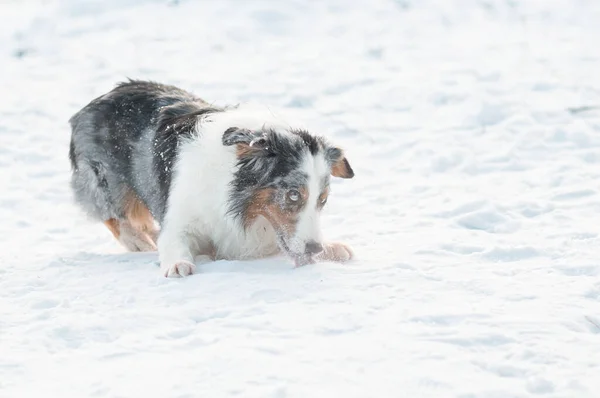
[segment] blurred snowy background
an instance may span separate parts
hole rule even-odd
[[[36,397],[377,397],[494,398],[523,397],[592,398],[600,392],[600,184],[600,0],[271,0],[207,0],[3,1],[0,7],[0,397]],[[73,204],[68,185],[69,117],[92,99],[129,77],[176,84],[218,104],[254,101],[288,110],[346,149],[357,177],[335,184],[324,217],[325,235],[352,244],[358,258],[347,265],[323,264],[296,269],[284,258],[250,262],[218,262],[200,267],[200,273],[186,280],[164,280],[158,271],[156,253],[126,254],[103,226],[89,222]]]

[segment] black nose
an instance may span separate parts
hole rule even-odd
[[[307,254],[314,255],[312,254],[317,254],[324,250],[322,244],[318,243],[315,241],[310,241],[306,243],[305,252]]]

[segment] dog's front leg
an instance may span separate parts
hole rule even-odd
[[[354,257],[353,250],[347,245],[343,243],[335,242],[331,242],[323,244],[323,251],[316,256],[316,260],[321,261],[344,262],[348,261]]]
[[[167,226],[160,234],[157,243],[161,270],[165,277],[182,277],[190,275],[194,273],[196,268],[194,263],[193,246],[194,239],[185,228],[176,228]]]

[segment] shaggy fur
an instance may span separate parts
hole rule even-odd
[[[351,179],[354,173],[342,150],[329,144],[325,139],[283,122],[264,109],[250,110],[240,107],[215,107],[190,93],[173,86],[150,82],[129,80],[92,101],[70,119],[72,134],[69,154],[72,167],[71,185],[77,202],[92,218],[102,221],[123,245],[133,251],[158,250],[162,268],[166,276],[183,276],[194,272],[195,257],[237,259],[259,258],[285,252],[299,265],[318,260],[346,261],[353,255],[346,245],[324,244],[319,225],[319,213],[328,199],[330,175]]]

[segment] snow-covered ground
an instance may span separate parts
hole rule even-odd
[[[471,398],[546,397],[586,398],[600,395],[600,0],[331,0],[213,1],[108,0],[10,1],[0,2],[0,398],[45,397],[278,397],[398,397]],[[284,257],[254,262],[219,262],[201,266],[199,275],[170,281],[159,274],[156,253],[126,254],[104,226],[88,221],[73,203],[69,187],[68,118],[82,106],[129,76],[177,84],[217,104],[252,100],[285,109],[344,147],[357,176],[352,180],[336,181],[323,219],[326,236],[351,243],[358,257],[348,265],[322,264],[296,269]]]

